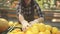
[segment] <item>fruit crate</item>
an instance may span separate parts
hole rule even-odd
[[[15,3],[13,2],[17,0],[0,0],[0,9],[8,9],[6,10],[10,9],[8,10],[13,9],[17,9],[14,7],[15,8],[10,7],[13,6],[11,5]],[[19,0],[16,1],[18,2]]]

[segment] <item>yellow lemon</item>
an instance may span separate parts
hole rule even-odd
[[[31,26],[37,26],[38,28],[39,24],[40,23],[35,23]]]
[[[13,33],[17,32],[21,32],[21,29],[17,28],[12,31]]]
[[[24,34],[24,32],[16,32],[18,33],[14,33],[17,34]]]
[[[48,25],[45,25],[46,29],[47,30],[51,31],[52,30],[52,26]]]
[[[39,34],[45,34],[45,32],[39,32]]]
[[[36,26],[32,26],[31,29],[31,31],[35,34],[39,33],[38,27]]]
[[[34,33],[30,31],[26,31],[25,34],[32,34]]]
[[[56,34],[58,32],[58,28],[54,27],[52,29],[52,34]]]
[[[27,31],[31,31],[31,27],[29,27],[25,30]]]
[[[39,30],[42,32],[46,30],[45,25],[46,24],[40,23],[39,26]]]
[[[45,34],[51,34],[51,33],[48,29],[47,31],[46,29]]]
[[[13,21],[9,21],[9,26],[12,26],[14,24]]]

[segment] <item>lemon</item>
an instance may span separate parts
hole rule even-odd
[[[39,34],[45,34],[45,32],[39,32]]]
[[[32,34],[34,33],[30,31],[26,31],[25,34]]]
[[[32,25],[31,30],[34,34],[38,34],[39,32],[39,31],[37,26],[33,26]]]
[[[24,34],[24,32],[14,32],[16,33],[11,32],[11,33],[8,34]]]
[[[52,30],[52,34],[56,34],[58,32],[58,28],[57,27],[53,27]]]
[[[52,26],[48,25],[45,25],[46,29],[47,30],[51,31],[52,30]]]
[[[14,33],[17,34],[24,34],[24,32],[16,32],[18,33]]]
[[[29,27],[25,30],[27,31],[31,31],[31,27]]]
[[[21,29],[17,28],[12,31],[13,33],[20,32],[21,32]]]
[[[46,24],[40,23],[39,26],[39,30],[42,32],[46,30],[45,25]]]
[[[13,21],[9,21],[9,26],[12,26],[14,24]]]
[[[40,23],[35,23],[31,26],[37,26],[38,28],[39,24]]]
[[[45,34],[51,34],[51,33],[48,29],[47,31],[46,29]]]

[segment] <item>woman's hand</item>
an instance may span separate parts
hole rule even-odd
[[[43,23],[44,22],[44,18],[41,17],[39,18],[29,22],[32,26],[34,23]]]
[[[19,21],[21,22],[22,26],[22,30],[25,31],[30,25],[28,22],[28,20],[27,22],[21,14],[19,14]]]
[[[25,21],[22,21],[22,30],[25,31],[29,26],[30,28],[30,25],[27,21],[23,20]]]

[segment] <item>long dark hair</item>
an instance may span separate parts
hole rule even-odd
[[[21,0],[21,5],[24,6],[26,5],[24,1],[25,0]],[[34,0],[31,0],[31,6],[35,5],[34,4]]]

